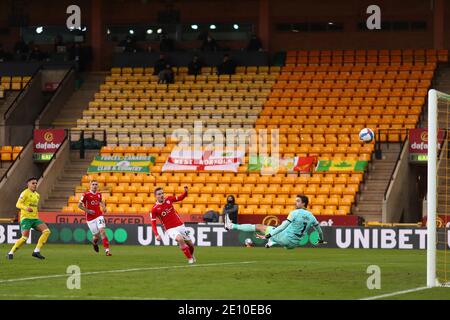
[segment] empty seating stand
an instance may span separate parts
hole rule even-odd
[[[214,68],[205,68],[198,77],[188,75],[185,67],[176,68],[176,84],[158,85],[152,68],[114,68],[77,123],[77,128],[83,130],[89,135],[89,129],[105,129],[107,134],[107,146],[100,151],[104,155],[153,155],[157,159],[149,175],[118,173],[103,173],[84,177],[63,211],[77,211],[76,205],[82,192],[87,189],[90,179],[97,178],[103,191],[109,211],[113,213],[148,213],[155,200],[152,192],[156,186],[163,186],[167,194],[182,192],[182,186],[189,185],[189,197],[179,204],[180,213],[203,213],[209,209],[221,211],[228,194],[234,194],[240,207],[240,214],[287,214],[293,207],[295,194],[307,194],[310,199],[310,209],[314,214],[349,215],[364,177],[362,172],[331,173],[315,173],[307,176],[282,172],[269,176],[247,171],[247,155],[237,173],[213,172],[161,172],[162,167],[176,142],[170,139],[171,132],[177,128],[193,129],[194,120],[221,129],[234,128],[278,129],[281,156],[316,156],[321,159],[362,160],[371,161],[374,145],[361,143],[357,134],[362,127],[369,127],[376,131],[380,129],[406,129],[415,127],[424,104],[426,95],[437,64],[448,60],[447,51],[425,50],[349,50],[322,51],[287,51],[286,65],[282,67],[238,67],[237,74],[230,76],[216,76]],[[397,141],[404,138],[404,133],[382,138]]]

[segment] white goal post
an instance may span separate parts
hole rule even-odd
[[[450,119],[450,95],[431,89],[428,93],[428,150],[427,173],[427,287],[444,286],[449,286],[448,277],[450,273],[450,261],[448,261],[449,253],[448,246],[450,242],[448,239],[449,232],[444,223],[444,234],[438,233],[437,226],[438,214],[439,178],[438,169],[438,130],[443,129],[447,134],[444,141],[448,141],[448,134]],[[441,150],[446,150],[441,155],[441,159],[445,159],[445,185],[447,186],[448,173],[447,156],[448,151],[446,146]],[[448,208],[450,196],[445,192],[445,205],[443,208],[444,212],[439,212],[447,217],[449,213],[445,211]],[[445,128],[439,128],[439,123],[445,123]],[[438,245],[443,245],[443,250],[438,251]],[[444,256],[443,261],[438,261],[437,257]],[[443,277],[439,274],[443,271]],[[441,241],[444,237],[445,241]]]
[[[432,88],[428,93],[428,144],[427,179],[427,287],[433,287],[437,285],[436,272],[436,223],[437,195],[436,193],[437,187],[437,112],[438,105],[437,98],[438,92]]]

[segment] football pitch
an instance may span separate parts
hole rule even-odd
[[[178,247],[134,246],[112,246],[113,257],[106,257],[103,252],[95,253],[89,245],[61,245],[49,244],[42,250],[47,260],[38,260],[30,256],[34,246],[26,245],[16,253],[14,260],[5,260],[11,245],[0,245],[0,299],[97,299],[101,300],[124,299],[228,299],[232,300],[249,299],[359,299],[375,297],[382,299],[450,299],[450,288],[433,288],[401,293],[406,290],[424,287],[426,282],[426,251],[402,250],[377,250],[302,248],[289,251],[281,248],[209,247],[196,247],[197,264],[189,266]],[[372,274],[367,273],[367,268],[372,265],[379,266],[381,273],[381,289],[367,289],[367,280]],[[73,264],[80,268],[80,289],[68,289],[67,283],[75,283],[66,269]]]

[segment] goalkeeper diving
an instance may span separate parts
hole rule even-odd
[[[268,240],[265,246],[267,248],[274,246],[279,246],[291,249],[301,246],[301,239],[308,231],[311,227],[319,233],[318,244],[325,244],[322,231],[318,221],[310,211],[306,210],[309,201],[307,196],[301,195],[296,195],[295,205],[296,209],[290,212],[289,216],[278,227],[268,226],[260,224],[233,224],[227,216],[225,216],[225,222],[224,226],[226,230],[237,230],[247,232],[258,232],[257,237]]]

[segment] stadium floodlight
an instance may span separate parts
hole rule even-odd
[[[107,34],[109,35],[111,33],[110,29],[107,29]]]
[[[153,32],[153,30],[151,29],[147,29],[146,33],[148,34],[152,34]]]
[[[130,29],[129,32],[129,34],[133,35],[134,34],[134,30],[132,29]]]
[[[160,28],[158,28],[157,31],[158,34],[161,34],[162,33],[162,29]]]
[[[210,28],[211,30],[215,30],[216,29],[216,25],[212,24],[211,23]]]
[[[44,28],[42,26],[38,26],[35,31],[36,31],[37,34],[41,34],[43,32]]]
[[[237,30],[239,29],[239,25],[238,24],[234,24],[233,27],[236,31]]]
[[[450,225],[448,221],[449,214],[447,210],[450,206],[449,178],[450,176],[450,160],[448,156],[448,150],[450,127],[450,95],[431,89],[428,93],[428,155],[427,174],[428,178],[427,185],[427,281],[427,287],[444,286],[450,286],[450,270],[449,247]],[[443,143],[439,151],[438,149],[438,135],[439,131],[443,131]],[[444,215],[444,219],[440,218]]]
[[[191,29],[196,30],[198,30],[198,25],[197,24],[193,24],[192,26],[191,24]]]

